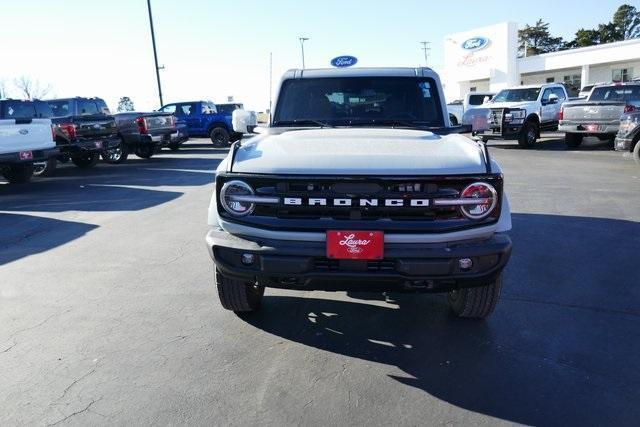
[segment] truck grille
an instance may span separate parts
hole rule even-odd
[[[257,197],[276,198],[283,202],[272,204],[256,204],[252,214],[241,217],[233,217],[218,204],[219,214],[226,220],[264,228],[298,230],[303,231],[337,229],[378,229],[398,231],[416,232],[427,230],[437,232],[471,227],[495,222],[499,215],[499,207],[502,191],[502,179],[500,175],[481,176],[396,178],[374,178],[368,177],[336,178],[321,177],[303,178],[291,177],[279,178],[232,175],[228,176],[218,176],[216,185],[218,196],[225,181],[238,179],[248,183],[254,190]],[[443,206],[435,204],[435,200],[457,199],[465,186],[478,181],[490,183],[498,193],[498,204],[490,216],[481,221],[472,221],[462,215],[457,206]],[[335,206],[335,200],[350,201],[351,205]],[[402,206],[390,206],[386,204],[388,200],[403,202]],[[312,198],[327,203],[310,205]],[[289,205],[284,203],[285,198],[300,203]],[[426,206],[412,204],[422,200]],[[377,205],[373,205],[372,200],[378,200]]]

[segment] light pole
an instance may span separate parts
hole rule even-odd
[[[163,102],[162,91],[159,71],[165,67],[159,67],[158,63],[156,47],[155,38],[154,27],[153,23],[151,7],[150,0],[147,0],[149,18],[151,34],[153,50],[154,55],[155,69],[157,81],[158,91],[160,103],[160,107],[164,106]]]
[[[425,41],[421,41],[423,42],[419,42],[423,45],[422,49],[424,52],[425,66],[428,66],[428,52],[430,51],[430,47],[429,46],[431,42]]]
[[[301,45],[302,63],[302,68],[304,71],[305,67],[305,61],[304,46],[304,42],[309,40],[309,38],[304,37],[300,37],[299,40]]]

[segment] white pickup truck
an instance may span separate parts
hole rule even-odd
[[[463,114],[470,109],[479,107],[491,100],[495,94],[494,92],[469,92],[463,100],[457,100],[447,104],[447,107],[452,125],[462,124]]]
[[[533,146],[539,137],[541,131],[553,131],[558,129],[559,116],[562,104],[569,98],[565,88],[562,84],[552,83],[548,84],[521,86],[504,89],[497,93],[490,102],[480,108],[476,108],[471,111],[474,115],[486,115],[489,119],[488,129],[479,131],[477,135],[485,142],[490,139],[516,139],[521,147],[526,148]],[[462,123],[470,123],[473,121],[465,115]]]
[[[58,154],[51,125],[49,105],[42,101],[28,101],[8,99],[0,101],[0,173],[11,183],[27,182],[33,174],[33,162],[43,162]]]
[[[269,127],[253,138],[235,143],[216,171],[216,182],[209,209],[208,251],[215,264],[218,294],[224,308],[235,311],[258,310],[266,286],[291,290],[447,292],[449,304],[456,316],[478,318],[489,316],[498,300],[502,283],[501,273],[511,253],[511,240],[505,233],[512,225],[502,172],[484,145],[461,134],[471,129],[450,124],[438,74],[427,68],[338,68],[314,70],[289,70],[283,78]],[[251,114],[237,109],[233,114],[233,130],[245,134]]]

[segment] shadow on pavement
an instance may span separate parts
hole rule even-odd
[[[494,315],[485,321],[468,321],[451,317],[441,295],[400,294],[391,296],[391,304],[369,303],[381,297],[365,293],[360,300],[339,301],[331,299],[266,296],[263,311],[243,317],[245,321],[269,333],[322,350],[397,367],[407,374],[394,379],[459,407],[508,421],[533,425],[547,424],[634,425],[640,415],[640,371],[636,370],[640,344],[640,289],[640,272],[635,261],[640,250],[640,223],[620,220],[550,215],[515,214],[512,236],[514,243],[513,259],[507,269],[503,297]]]
[[[99,226],[91,224],[53,219],[34,216],[0,213],[0,265],[8,263],[27,256],[43,252],[64,244],[81,237]]]

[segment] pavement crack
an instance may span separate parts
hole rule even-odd
[[[75,412],[53,423],[49,424],[46,425],[48,426],[52,426],[57,425],[75,416],[83,413],[89,411],[92,405],[93,405],[103,399],[102,398],[102,397],[96,400],[93,400],[86,406],[82,409]]]
[[[73,309],[68,309],[63,312],[59,313],[54,313],[35,325],[26,328],[20,329],[14,332],[9,336],[9,340],[14,341],[14,339],[18,334],[38,328],[42,326],[55,317],[64,315],[64,314],[68,313]]]
[[[12,349],[17,345],[17,342],[13,342],[13,344],[8,347],[0,352],[0,354],[6,353],[10,351]]]
[[[83,375],[74,380],[74,381],[65,388],[62,394],[57,400],[60,400],[64,398],[67,394],[71,388],[81,381],[85,379],[97,371],[98,366],[93,367],[93,368]]]

